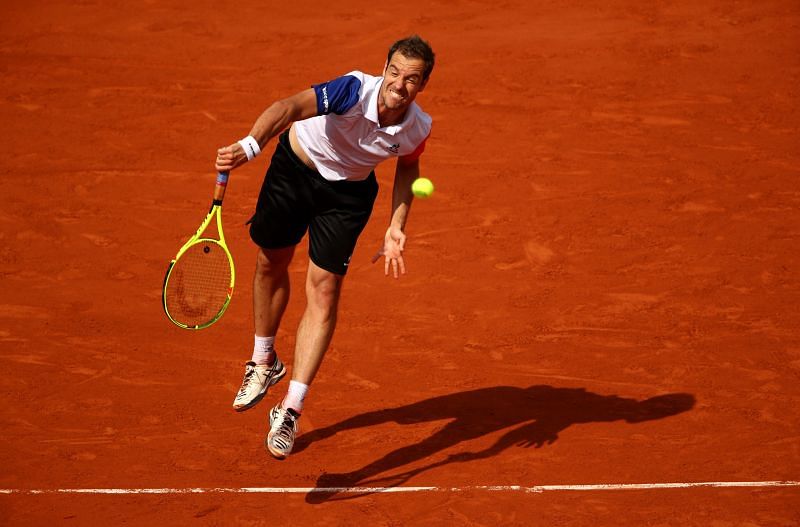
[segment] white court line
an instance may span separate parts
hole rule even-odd
[[[230,488],[73,488],[51,489],[0,489],[0,494],[40,495],[45,494],[206,494],[229,493],[275,493],[279,494],[336,493],[363,494],[425,492],[466,492],[471,491],[540,493],[557,491],[646,490],[708,487],[717,488],[729,488],[744,487],[749,488],[772,487],[800,487],[800,481],[738,481],[654,483],[551,485],[523,486],[512,485],[500,486],[474,486],[452,487],[425,486],[373,487],[252,487]]]

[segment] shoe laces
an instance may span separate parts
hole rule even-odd
[[[273,435],[273,442],[282,449],[286,449],[292,445],[294,437],[296,425],[296,417],[288,410],[281,408],[279,408],[277,412],[276,421],[278,421],[276,430]]]
[[[240,388],[239,396],[244,396],[247,392],[251,380],[256,371],[255,366],[248,365],[244,377],[243,382]]]

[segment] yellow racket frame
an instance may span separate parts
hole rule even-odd
[[[235,283],[235,268],[233,258],[227,246],[224,235],[221,216],[222,204],[228,177],[228,173],[219,173],[217,178],[212,205],[208,214],[194,235],[184,244],[169,264],[164,280],[162,292],[162,306],[166,315],[170,321],[179,327],[190,330],[197,330],[207,328],[219,320],[223,315],[231,301]],[[199,325],[189,325],[173,318],[167,306],[167,290],[171,274],[175,264],[189,248],[200,243],[213,243],[221,248],[227,257],[231,272],[230,282],[226,299],[219,311],[211,320]],[[215,219],[219,239],[210,238],[202,236],[205,231]]]

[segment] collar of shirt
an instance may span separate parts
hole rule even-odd
[[[414,121],[416,115],[414,109],[416,103],[412,102],[407,109],[406,113],[402,122],[398,124],[385,127],[381,127],[378,112],[378,99],[383,82],[383,77],[376,77],[374,83],[371,87],[371,91],[365,101],[366,106],[364,112],[364,117],[377,124],[377,130],[393,136],[400,132],[405,127],[411,125]]]

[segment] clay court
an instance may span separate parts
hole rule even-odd
[[[795,1],[635,2],[416,1],[394,4],[345,1],[323,9],[315,2],[33,2],[4,2],[0,40],[3,206],[0,210],[0,525],[293,525],[792,526],[800,524],[800,184],[800,9]],[[268,411],[287,386],[282,382],[258,407],[240,414],[230,408],[252,347],[251,284],[256,252],[246,229],[272,149],[231,175],[222,219],[237,268],[236,292],[221,322],[195,333],[170,324],[160,306],[165,266],[207,213],[213,187],[215,150],[246,135],[256,117],[274,100],[355,69],[380,75],[391,42],[417,32],[433,44],[438,64],[418,102],[435,120],[421,169],[437,185],[433,198],[415,201],[407,230],[407,275],[395,281],[369,260],[380,246],[389,216],[393,162],[378,167],[381,192],[345,282],[337,333],[308,398],[295,451],[286,461],[275,461],[263,447]],[[301,243],[291,268],[294,289],[276,347],[289,364],[302,308],[307,246]]]

